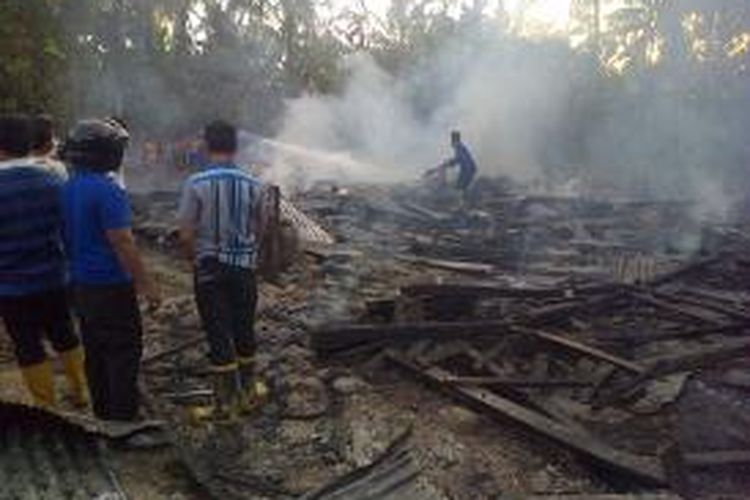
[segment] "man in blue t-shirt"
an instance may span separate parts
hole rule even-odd
[[[53,407],[56,402],[52,366],[45,353],[43,338],[47,338],[62,359],[75,404],[84,407],[88,401],[83,370],[83,353],[74,331],[67,304],[64,260],[61,237],[62,222],[59,198],[63,180],[58,175],[35,163],[33,159],[27,157],[32,143],[32,124],[27,117],[20,115],[2,115],[0,119],[0,315],[14,343],[16,359],[21,369],[25,383],[35,403],[40,406]]]
[[[86,356],[86,371],[95,415],[100,419],[126,421],[137,419],[138,399],[137,379],[142,349],[142,327],[137,295],[142,294],[153,308],[158,306],[160,297],[154,282],[146,272],[131,230],[131,211],[125,190],[110,175],[120,167],[128,136],[125,130],[112,121],[86,120],[77,124],[66,141],[62,155],[74,173],[64,187],[63,198],[66,249],[69,259],[70,273]]]

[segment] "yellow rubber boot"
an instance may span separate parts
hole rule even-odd
[[[237,363],[231,363],[226,365],[214,366],[213,371],[214,403],[210,406],[196,406],[189,409],[189,418],[192,423],[197,424],[209,420],[219,424],[231,424],[237,422],[237,402],[239,394],[239,381],[237,367]]]
[[[257,379],[254,372],[254,359],[250,357],[239,359],[240,393],[238,400],[238,408],[240,413],[244,415],[248,415],[253,413],[263,406],[269,399],[269,390],[265,383]]]
[[[48,359],[40,363],[21,367],[21,371],[26,385],[31,395],[35,405],[44,408],[53,408],[56,402],[55,397],[54,382],[52,366]]]
[[[59,353],[63,363],[64,372],[71,391],[73,403],[76,407],[81,408],[87,407],[89,403],[89,397],[84,365],[84,349],[80,346],[69,350]]]

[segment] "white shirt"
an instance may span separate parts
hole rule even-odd
[[[40,167],[49,172],[59,176],[63,179],[68,179],[68,174],[65,164],[49,156],[33,156],[28,158],[29,164]]]

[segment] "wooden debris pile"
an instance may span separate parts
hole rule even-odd
[[[702,424],[694,403],[686,405],[695,384],[718,384],[724,403],[714,403],[717,414],[738,423],[750,418],[750,410],[744,403],[750,383],[738,389],[736,380],[750,380],[750,295],[747,291],[750,269],[745,257],[750,246],[740,231],[716,227],[681,249],[682,239],[696,234],[691,222],[683,218],[664,229],[666,220],[685,208],[675,204],[600,204],[598,210],[579,200],[542,200],[553,212],[530,215],[528,203],[495,201],[489,216],[457,226],[454,219],[411,202],[394,204],[392,197],[388,204],[371,202],[366,210],[361,199],[338,200],[331,226],[348,235],[367,230],[373,243],[388,238],[398,260],[423,269],[423,280],[400,286],[397,293],[370,301],[359,323],[328,323],[313,333],[313,346],[322,357],[382,357],[436,389],[498,420],[513,421],[569,449],[607,472],[612,482],[626,481],[646,487],[670,486],[685,495],[746,492],[750,427],[731,426],[738,435],[727,441],[727,426]],[[523,226],[528,247],[515,262],[489,248],[515,241],[498,237],[498,226],[504,236]],[[430,269],[454,272],[453,280],[435,280]],[[695,467],[709,470],[700,480],[687,481]],[[726,386],[727,371],[734,373],[735,387]],[[361,213],[372,214],[366,224],[356,218]],[[499,212],[514,213],[499,224]],[[424,246],[413,245],[415,240],[425,239]],[[727,469],[709,464],[732,464]],[[583,269],[592,263],[596,273]],[[492,235],[486,243],[475,239]]]

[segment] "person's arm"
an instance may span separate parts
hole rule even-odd
[[[131,229],[132,225],[130,206],[125,191],[121,188],[112,183],[106,185],[101,194],[99,205],[99,215],[108,241],[116,255],[121,266],[132,278],[138,294],[144,297],[148,302],[150,307],[158,307],[161,301],[160,293],[155,283],[146,271]]]
[[[435,176],[440,175],[448,168],[455,166],[458,162],[456,157],[452,157],[442,162],[436,166],[425,171],[422,178],[427,178]]]
[[[459,162],[457,156],[448,159],[443,162],[440,166],[442,168],[449,168],[457,166]]]
[[[190,262],[195,261],[195,230],[193,225],[189,222],[181,221],[178,230],[178,236],[181,250],[184,258]]]
[[[195,262],[196,246],[196,225],[200,211],[200,202],[194,190],[188,182],[184,187],[180,201],[178,211],[178,237],[183,256],[190,262]]]
[[[161,302],[161,297],[158,289],[151,276],[147,273],[140,254],[135,242],[133,234],[130,228],[123,228],[119,229],[112,229],[106,230],[106,236],[124,270],[133,277],[134,283],[137,291],[141,295],[148,301],[149,305],[154,308],[158,307]]]

